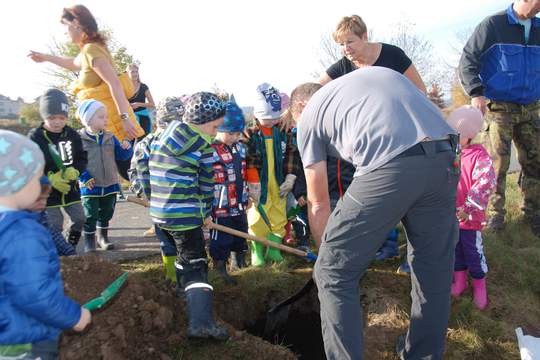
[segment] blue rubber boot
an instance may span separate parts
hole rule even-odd
[[[398,235],[399,234],[397,229],[393,229],[388,235],[385,241],[382,246],[376,254],[375,259],[376,260],[380,261],[388,259],[399,256],[399,252],[397,243]]]

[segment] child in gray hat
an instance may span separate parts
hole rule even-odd
[[[55,359],[58,355],[58,339],[62,329],[84,330],[91,320],[90,312],[64,295],[64,289],[60,273],[59,260],[54,243],[49,233],[38,221],[39,213],[27,211],[38,198],[41,192],[40,180],[45,163],[43,154],[37,145],[23,136],[10,131],[0,130],[0,265],[0,276],[2,284],[0,292],[0,323],[2,324],[0,334],[0,358],[34,359],[38,357],[44,357],[44,351]]]
[[[44,172],[52,186],[52,190],[47,201],[47,213],[50,225],[53,229],[62,232],[64,221],[64,212],[72,221],[65,238],[75,247],[80,239],[85,219],[79,191],[78,180],[79,175],[85,171],[87,164],[87,156],[82,147],[81,137],[74,129],[67,125],[69,104],[66,96],[61,90],[50,88],[40,98],[40,112],[43,122],[40,126],[31,130],[28,135],[31,140],[38,144],[45,157],[45,167]]]

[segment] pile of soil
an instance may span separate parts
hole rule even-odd
[[[69,331],[63,333],[60,344],[60,359],[102,359],[106,360],[141,359],[155,359],[166,360],[175,358],[190,359],[240,359],[244,358],[269,359],[295,359],[293,353],[285,348],[268,343],[243,331],[237,331],[232,326],[225,324],[232,335],[231,339],[224,343],[204,340],[191,341],[186,338],[186,319],[183,301],[176,298],[168,284],[164,281],[158,282],[147,279],[138,274],[131,273],[127,281],[116,297],[103,308],[93,313],[92,323],[86,331],[81,334]],[[97,296],[123,272],[119,266],[90,255],[90,256],[62,258],[62,273],[66,294],[82,304]]]

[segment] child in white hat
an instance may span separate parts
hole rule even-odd
[[[109,241],[108,234],[109,222],[113,217],[116,201],[116,196],[120,189],[116,160],[124,161],[130,159],[133,153],[129,141],[119,142],[112,133],[106,130],[108,118],[104,104],[96,100],[90,99],[82,102],[78,108],[76,114],[85,127],[79,131],[82,140],[83,148],[87,153],[88,157],[87,169],[80,176],[81,197],[86,219],[83,233],[86,252],[95,250],[96,238],[96,228],[98,232],[97,237],[97,244],[104,250],[112,249],[114,245]]]
[[[285,228],[287,223],[286,208],[286,195],[293,190],[297,171],[300,166],[298,158],[294,156],[294,148],[291,137],[279,126],[281,118],[288,105],[288,98],[282,96],[276,88],[267,83],[263,83],[257,87],[257,101],[254,105],[254,115],[256,119],[256,125],[248,129],[245,134],[248,139],[247,166],[247,178],[250,197],[255,204],[248,211],[249,232],[257,236],[267,237],[271,234],[278,235],[269,237],[272,241],[281,243],[286,233]],[[268,248],[254,241],[251,245],[251,263],[255,266],[263,266],[267,260],[277,262],[284,260],[279,250],[272,248]]]

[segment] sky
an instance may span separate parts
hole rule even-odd
[[[251,106],[258,83],[267,82],[288,93],[298,84],[314,80],[312,73],[322,71],[318,59],[318,48],[323,35],[331,32],[342,16],[359,14],[378,37],[390,36],[393,25],[404,19],[415,24],[415,31],[433,43],[436,54],[449,63],[457,63],[458,55],[455,50],[456,33],[472,28],[488,15],[506,8],[511,2],[496,0],[407,0],[353,1],[275,0],[271,1],[247,0],[212,0],[168,1],[80,0],[95,15],[99,26],[113,29],[115,38],[140,62],[140,79],[147,84],[155,100],[170,96],[212,89],[214,85],[233,93],[240,106]],[[0,1],[2,45],[2,56],[0,62],[0,94],[29,101],[40,95],[54,81],[46,72],[48,65],[35,63],[27,57],[29,50],[46,52],[55,39],[61,41],[67,40],[64,28],[59,21],[62,8],[74,5],[71,1],[49,0]]]

